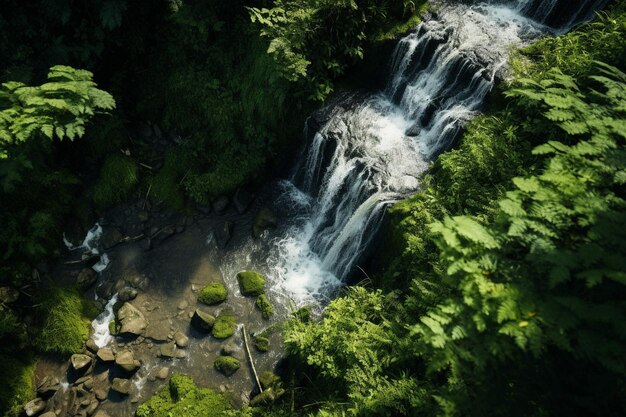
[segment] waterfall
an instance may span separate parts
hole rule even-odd
[[[330,295],[353,270],[374,238],[387,206],[419,191],[421,176],[439,153],[450,148],[465,123],[476,115],[499,73],[505,68],[510,48],[522,46],[547,33],[560,33],[593,14],[593,10],[606,4],[607,0],[577,0],[578,6],[572,9],[565,0],[513,0],[472,4],[437,3],[436,13],[417,27],[415,31],[399,41],[392,59],[386,89],[376,94],[354,93],[338,97],[331,105],[314,113],[309,119],[305,128],[307,143],[301,160],[289,181],[284,181],[284,203],[292,207],[297,220],[276,244],[276,253],[269,261],[279,284],[300,301],[307,302]]]

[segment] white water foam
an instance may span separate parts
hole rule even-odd
[[[110,322],[114,320],[115,316],[113,310],[113,308],[118,299],[118,295],[116,292],[111,298],[106,305],[103,311],[92,323],[93,333],[92,338],[95,344],[100,348],[104,347],[111,342],[113,338],[110,332],[109,327]]]

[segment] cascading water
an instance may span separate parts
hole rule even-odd
[[[474,5],[435,3],[436,14],[419,25],[415,31],[400,41],[392,59],[389,78],[385,90],[377,94],[347,94],[309,118],[305,131],[309,144],[290,181],[285,181],[283,198],[296,214],[296,221],[283,238],[278,240],[276,253],[269,260],[277,284],[296,297],[296,301],[306,302],[330,295],[353,269],[373,238],[388,205],[414,193],[419,189],[419,179],[436,155],[450,147],[465,123],[477,113],[499,72],[506,64],[511,47],[519,47],[546,33],[560,33],[593,14],[595,9],[606,4],[608,0],[578,0],[575,8],[566,0],[524,0],[523,1],[482,2]]]

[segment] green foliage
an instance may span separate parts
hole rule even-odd
[[[16,417],[22,415],[23,411],[22,405],[35,397],[35,366],[32,358],[24,358],[14,355],[6,356],[0,353],[0,381],[2,388],[0,391],[0,408],[3,416],[10,417]]]
[[[178,374],[173,374],[168,384],[164,387],[155,395],[146,402],[138,407],[136,414],[137,417],[165,417],[176,416],[199,417],[218,417],[231,415],[228,411],[232,409],[227,400],[219,393],[213,390],[204,388],[198,388],[190,378],[186,376]]]
[[[229,356],[218,356],[214,362],[214,368],[218,371],[226,376],[230,376],[234,374],[241,366],[240,362],[236,358]]]
[[[257,296],[263,294],[265,286],[265,278],[260,273],[253,271],[242,271],[237,274],[237,278],[240,288],[242,294],[246,296]]]
[[[228,292],[225,286],[221,283],[210,283],[202,289],[197,300],[207,305],[213,305],[221,303],[227,299]]]
[[[256,307],[260,310],[263,317],[263,318],[268,319],[273,315],[273,305],[270,303],[265,294],[260,294],[257,298],[255,303]]]
[[[82,351],[84,345],[89,335],[91,321],[95,318],[98,312],[92,304],[83,298],[77,291],[53,286],[46,289],[45,296],[42,292],[40,303],[37,308],[39,313],[43,320],[32,341],[33,345],[41,352],[54,353],[66,356]]]
[[[267,51],[277,63],[283,77],[291,82],[300,83],[301,88],[312,100],[323,101],[333,90],[333,80],[344,73],[350,64],[363,58],[366,40],[377,31],[393,17],[402,16],[407,8],[405,2],[398,0],[372,1],[366,0],[353,1],[314,0],[275,0],[271,8],[248,7],[252,21],[259,25],[261,36],[270,39]],[[413,10],[409,10],[409,15],[415,14],[415,3],[411,2]]]
[[[107,157],[102,167],[99,181],[96,185],[94,191],[94,200],[97,205],[102,208],[106,208],[123,201],[130,196],[138,184],[139,176],[139,171],[138,166],[133,160],[128,157],[117,154],[112,154]]]
[[[267,352],[269,349],[269,339],[266,337],[258,335],[254,337],[254,345],[256,349],[260,352]]]
[[[73,140],[84,136],[86,124],[97,111],[110,110],[116,106],[112,96],[104,91],[98,89],[92,79],[93,74],[85,70],[79,70],[65,66],[53,66],[47,76],[49,82],[37,87],[31,87],[19,82],[11,82],[3,83],[0,93],[0,158],[9,157],[11,148],[36,136],[42,136],[52,140],[52,138]]]
[[[237,320],[236,316],[234,312],[231,308],[227,307],[222,310],[218,315],[211,331],[212,336],[218,339],[225,339],[231,337],[234,333],[237,326]]]

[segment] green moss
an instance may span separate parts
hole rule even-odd
[[[16,417],[22,415],[23,412],[22,405],[35,397],[34,381],[35,373],[35,364],[33,360],[29,358],[25,359],[16,358],[15,353],[9,356],[2,354],[0,358],[0,409],[5,417]]]
[[[101,170],[99,181],[95,187],[94,194],[94,202],[101,208],[105,208],[122,201],[130,195],[138,183],[138,166],[134,161],[127,157],[121,155],[113,154],[106,159]]]
[[[257,350],[261,352],[267,352],[269,349],[269,339],[265,337],[261,336],[255,336],[254,339],[254,345]]]
[[[428,3],[423,0],[418,0],[414,12],[408,16],[407,20],[396,21],[391,25],[385,28],[374,37],[375,41],[382,41],[394,39],[403,36],[416,27],[421,21],[421,15],[425,12],[428,7]]]
[[[116,335],[117,333],[117,327],[116,322],[117,321],[114,320],[110,321],[108,326],[110,334],[112,335]]]
[[[265,285],[265,278],[260,274],[256,272],[252,271],[243,271],[239,273],[238,272],[237,277],[242,294],[248,296],[255,296],[263,294]]]
[[[228,292],[225,286],[221,283],[210,283],[202,289],[197,300],[207,305],[213,305],[221,303],[227,299]]]
[[[190,377],[178,374],[174,374],[167,385],[145,403],[139,406],[135,415],[138,417],[169,417],[173,416],[206,417],[219,417],[228,415],[228,411],[232,409],[227,400],[219,393],[213,390],[204,388],[198,388]]]
[[[257,297],[257,299],[255,303],[256,307],[261,311],[263,318],[267,319],[271,318],[270,317],[273,313],[273,307],[272,305],[267,298],[265,294],[262,294]]]
[[[41,296],[42,300],[38,308],[38,312],[43,319],[40,330],[34,335],[33,345],[42,352],[59,354],[67,356],[81,351],[89,335],[91,321],[97,316],[98,312],[90,302],[82,297],[76,290],[57,287],[46,288],[45,297]]]
[[[231,376],[240,368],[241,364],[237,359],[230,356],[220,356],[215,360],[214,365],[215,369],[221,373],[227,376]]]
[[[180,149],[176,148],[166,153],[164,164],[162,168],[152,180],[151,185],[151,193],[156,199],[163,202],[167,205],[180,210],[184,205],[184,196],[181,184],[186,172],[186,167],[190,165]]]
[[[230,308],[224,308],[217,317],[212,329],[212,336],[218,339],[225,339],[233,335],[237,325],[236,317],[234,311]]]

